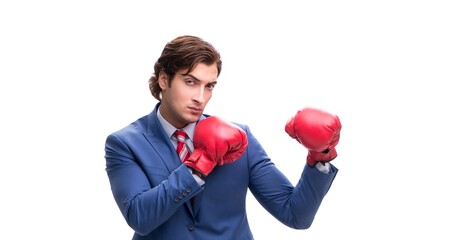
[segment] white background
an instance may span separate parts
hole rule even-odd
[[[456,239],[456,142],[457,18],[455,1],[408,1],[404,0],[364,1],[190,1],[46,1],[1,1],[0,6],[0,102],[1,106],[0,197],[1,239],[131,239],[132,232],[123,219],[113,199],[104,167],[104,142],[107,135],[151,111],[156,102],[149,93],[147,83],[155,61],[168,41],[182,34],[197,35],[212,43],[222,54],[223,68],[218,85],[206,112],[249,125],[277,166],[296,184],[305,162],[306,150],[284,133],[284,124],[297,110],[305,106],[314,106],[338,114],[343,124],[337,159],[332,163],[341,169],[309,230],[295,230],[285,227],[271,216],[249,195],[248,200],[248,216],[255,239]]]

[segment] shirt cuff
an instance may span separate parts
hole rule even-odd
[[[320,162],[319,162],[314,166],[321,172],[327,174],[330,172],[330,163],[324,163],[324,164]]]
[[[190,172],[199,185],[201,186],[205,184],[205,181],[197,175],[195,174],[193,174],[193,170],[192,169],[188,167],[189,172]]]

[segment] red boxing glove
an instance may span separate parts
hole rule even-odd
[[[188,159],[183,163],[206,176],[213,170],[216,165],[223,165],[234,161],[241,157],[246,149],[248,143],[246,133],[239,127],[231,123],[225,121],[215,116],[212,116],[202,120],[196,125],[194,133],[193,142],[195,150],[191,154]]]
[[[304,108],[298,111],[295,116],[290,119],[285,126],[285,130],[289,135],[291,137],[295,139],[308,149],[307,163],[311,166],[315,166],[316,162],[327,162],[337,158],[337,153],[335,147],[338,144],[340,136],[341,124],[338,116],[326,112],[315,108]]]

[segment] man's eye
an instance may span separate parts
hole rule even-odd
[[[186,80],[186,84],[190,85],[194,85],[195,83],[195,81],[191,79],[187,79],[189,80]]]
[[[209,89],[214,89],[215,85],[216,84],[211,84],[206,87]]]

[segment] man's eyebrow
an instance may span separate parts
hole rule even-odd
[[[189,73],[190,74],[182,74],[182,76],[187,76],[192,78],[196,81],[201,82],[201,80]]]
[[[187,77],[185,76],[190,77],[194,80],[198,82],[201,82],[201,80],[189,73],[190,74],[182,74],[180,75]],[[209,84],[216,85],[217,83],[217,81],[212,82],[208,83]]]

